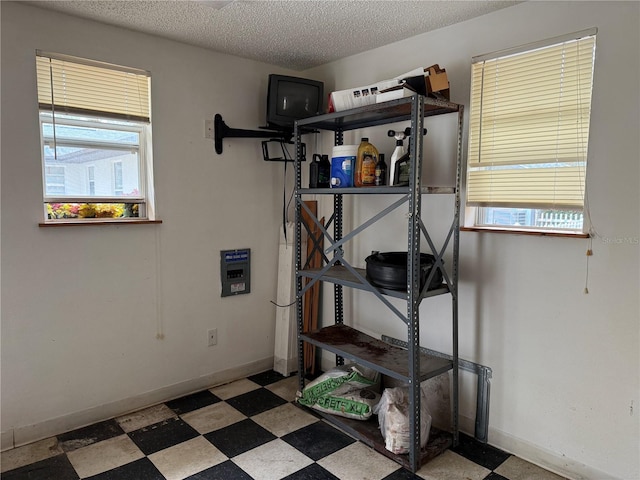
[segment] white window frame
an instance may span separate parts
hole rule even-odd
[[[148,174],[151,160],[147,154],[147,147],[150,142],[151,125],[140,122],[126,121],[117,121],[110,118],[71,116],[60,114],[55,114],[55,124],[92,128],[99,128],[137,133],[139,137],[139,144],[126,144],[85,140],[52,138],[54,136],[45,136],[43,124],[53,122],[51,113],[47,111],[40,111],[40,120],[41,150],[43,157],[42,165],[44,173],[46,166],[44,162],[44,145],[54,145],[55,141],[60,146],[94,148],[102,148],[112,150],[133,151],[138,153],[138,170],[140,191],[139,195],[130,197],[117,196],[73,195],[50,195],[44,194],[43,199],[45,206],[45,219],[46,217],[46,205],[52,203],[138,203],[142,209],[136,219],[150,219],[149,191],[150,181]],[[47,219],[47,221],[60,222],[60,219]],[[112,219],[118,221],[124,221],[128,219]],[[91,219],[79,219],[83,221],[91,221]]]
[[[464,227],[471,229],[502,230],[527,233],[536,232],[548,233],[577,234],[583,235],[590,230],[587,211],[586,173],[585,182],[584,204],[583,208],[546,208],[539,206],[532,206],[506,207],[499,205],[479,206],[465,205],[464,212]],[[526,210],[529,217],[538,217],[539,212],[545,211],[559,213],[571,211],[582,215],[582,226],[563,228],[556,226],[516,225],[504,225],[493,223],[488,223],[484,221],[488,213],[488,209],[498,209],[505,208],[513,211]],[[596,37],[597,29],[593,28],[587,30],[514,48],[480,56],[474,58],[474,63],[480,59],[488,60],[518,53],[524,53],[547,47],[557,45],[570,40],[590,36]]]
[[[121,222],[146,220],[155,221],[151,136],[151,116],[149,103],[142,103],[138,111],[134,92],[150,92],[150,72],[66,55],[37,51],[38,86],[40,109],[39,117],[43,180],[44,223],[85,223],[95,221],[108,221]],[[58,147],[95,148],[137,153],[138,183],[138,193],[134,196],[115,196],[91,195],[91,180],[87,169],[87,195],[48,195],[46,189],[45,145],[54,148]],[[100,218],[49,218],[47,207],[52,203],[75,204],[119,204],[129,212],[132,205],[136,217]],[[138,135],[138,144],[113,143],[106,140],[56,138],[55,128],[60,125],[134,132]],[[87,83],[87,89],[78,96],[66,98],[66,91],[59,90],[65,77],[59,77],[58,70],[49,71],[50,62],[66,62],[64,68],[95,69],[89,73],[101,75]],[[131,83],[127,92],[121,91],[120,83],[111,77],[102,78],[102,73],[117,75],[135,75],[138,79],[147,77],[146,84],[138,84],[138,90],[131,90]],[[134,94],[134,102],[117,103],[126,95]],[[53,124],[53,133],[45,136],[44,123]],[[103,85],[113,103],[102,98]],[[114,161],[111,165],[112,181],[115,186],[115,168]],[[71,87],[72,95],[81,92],[73,89],[73,85],[86,86],[76,81]],[[137,96],[145,101],[149,98],[143,94]],[[110,112],[111,104],[117,109]],[[95,189],[96,180],[94,175],[93,184]],[[55,90],[56,96],[52,93],[45,92]],[[83,98],[90,102],[85,104]]]

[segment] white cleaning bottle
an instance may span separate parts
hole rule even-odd
[[[403,141],[406,136],[404,132],[395,132],[392,130],[389,131],[389,136],[394,136],[396,139],[396,146],[392,154],[390,162],[390,166],[389,170],[390,174],[389,185],[397,185],[398,180],[395,176],[396,168],[396,164],[398,160],[404,156],[406,152],[403,143]]]

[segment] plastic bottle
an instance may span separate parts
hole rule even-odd
[[[410,150],[406,153],[396,161],[393,174],[394,178],[394,182],[393,185],[403,186],[405,185],[409,185],[410,154],[410,153]]]
[[[391,157],[390,172],[390,178],[389,185],[396,185],[398,180],[396,176],[396,166],[399,159],[403,157],[406,153],[404,147],[402,139],[396,139],[396,146],[393,152]]]
[[[328,155],[313,154],[313,160],[310,164],[309,169],[309,188],[330,188],[331,164],[328,159]]]
[[[378,160],[379,153],[375,146],[370,143],[366,137],[361,140],[358,150],[356,163],[356,167],[354,173],[354,184],[356,187],[375,186],[375,167]]]
[[[376,165],[375,170],[375,186],[382,186],[387,185],[387,166],[385,162],[385,155],[381,153],[379,155],[379,159]]]
[[[328,158],[328,155],[324,154],[320,158],[318,173],[318,188],[330,188],[331,168],[331,164]]]
[[[331,164],[331,175],[330,184],[331,188],[345,188],[353,186],[353,167],[356,161],[358,145],[340,145],[333,148]]]
[[[318,188],[319,162],[320,154],[314,154],[309,166],[309,188]]]

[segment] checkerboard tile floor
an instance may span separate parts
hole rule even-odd
[[[462,434],[459,446],[440,455],[413,474],[307,411],[292,405],[298,383],[296,377],[285,378],[271,370],[260,374],[174,400],[136,412],[4,452],[1,457],[1,479],[6,480],[183,480],[337,480],[460,480],[560,480],[558,476]]]

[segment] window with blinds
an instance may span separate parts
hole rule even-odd
[[[153,200],[151,149],[150,74],[145,71],[62,55],[36,51],[36,66],[43,165],[43,196],[46,222],[106,220],[123,221],[135,219],[154,219]]]
[[[584,203],[592,85],[595,50],[595,29],[540,44],[474,58],[472,74],[467,183],[467,205],[482,207],[571,211],[582,210]]]

